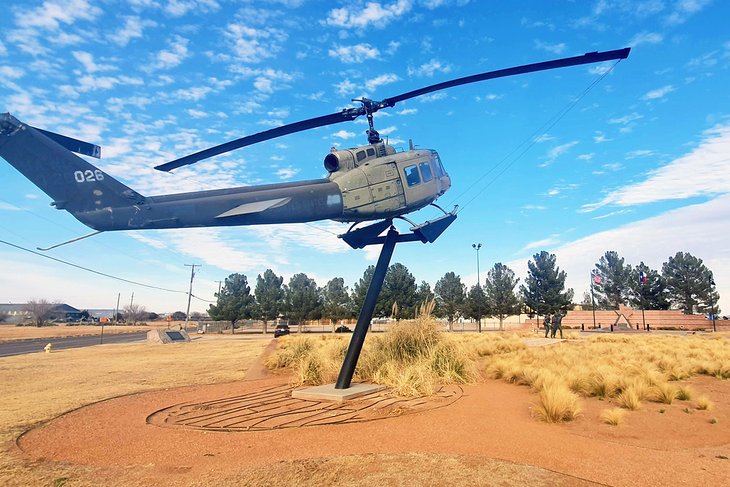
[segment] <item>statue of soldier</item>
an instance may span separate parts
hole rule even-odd
[[[561,339],[563,338],[562,327],[562,323],[563,315],[561,311],[559,311],[553,315],[552,320],[552,327],[551,338],[556,338],[556,333],[559,329]]]
[[[545,329],[545,338],[547,338],[550,331],[550,325],[551,321],[550,314],[545,314],[543,325]]]

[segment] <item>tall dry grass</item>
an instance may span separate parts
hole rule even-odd
[[[559,381],[570,391],[581,397],[596,397],[613,403],[627,410],[639,409],[643,401],[653,401],[670,404],[676,399],[685,400],[692,398],[692,389],[676,382],[700,374],[726,379],[730,368],[730,348],[726,339],[721,336],[622,336],[600,336],[585,340],[575,340],[563,345],[548,347],[523,348],[487,355],[483,367],[487,377],[527,386],[539,394],[545,389],[545,384]]]
[[[431,316],[433,302],[422,305],[418,318],[414,320],[402,321],[392,326],[385,334],[372,336],[366,341],[360,356],[354,379],[386,385],[392,388],[397,394],[411,397],[432,394],[439,384],[472,382],[477,376],[475,364],[479,346],[440,331],[440,327]],[[316,339],[304,337],[285,337],[281,342],[279,350],[266,361],[269,368],[292,368],[294,385],[318,385],[335,381],[348,345],[347,337],[327,335]]]

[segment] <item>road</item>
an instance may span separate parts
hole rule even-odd
[[[44,351],[44,347],[48,344],[52,344],[54,350],[83,347],[100,344],[100,335],[93,335],[91,336],[85,336],[58,338],[48,338],[25,340],[19,340],[8,342],[0,343],[0,357],[4,357]],[[128,343],[146,340],[147,332],[135,332],[133,333],[105,334],[103,338],[103,344],[118,343]]]

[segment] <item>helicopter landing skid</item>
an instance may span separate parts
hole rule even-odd
[[[409,230],[413,233],[403,234],[397,234],[396,242],[420,241],[423,243],[433,243],[456,218],[457,206],[450,212],[446,213],[442,216],[433,220],[428,220],[422,224],[417,225],[410,221],[400,217],[413,225]],[[368,245],[383,244],[387,237],[380,235],[394,224],[392,219],[387,219],[358,229],[351,230],[338,236],[354,249],[361,249]]]

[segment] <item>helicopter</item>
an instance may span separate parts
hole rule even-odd
[[[237,149],[297,132],[354,120],[363,115],[368,118],[367,145],[346,149],[332,148],[323,161],[328,177],[320,179],[152,196],[144,196],[75,154],[101,158],[101,150],[99,146],[34,127],[22,122],[9,113],[0,114],[0,155],[49,196],[55,208],[68,211],[83,224],[95,230],[91,235],[106,231],[298,223],[327,220],[352,223],[350,229],[340,237],[355,249],[366,245],[391,225],[393,218],[400,218],[412,224],[413,239],[431,243],[455,220],[457,208],[447,213],[434,202],[451,188],[451,180],[436,150],[415,148],[411,142],[408,150],[399,152],[380,137],[374,125],[374,113],[403,101],[447,88],[498,78],[558,68],[628,58],[630,47],[541,62],[492,71],[442,82],[378,101],[365,98],[353,99],[359,106],[281,126],[218,145],[154,167],[162,171],[168,171]],[[431,205],[445,213],[437,219],[418,225],[407,219],[405,215]],[[377,222],[367,227],[355,229],[357,224],[369,221]]]

